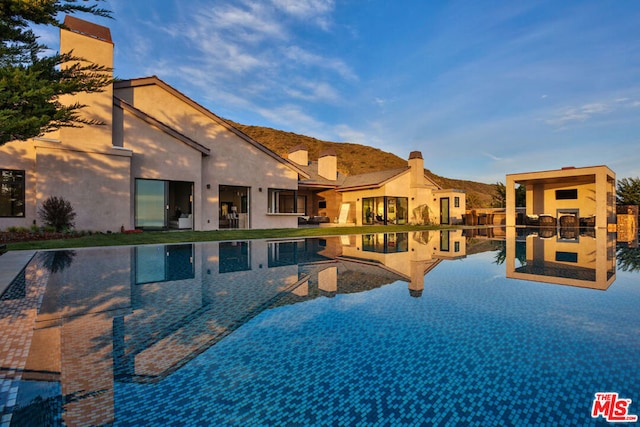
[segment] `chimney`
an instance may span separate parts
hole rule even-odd
[[[337,155],[333,149],[326,149],[320,153],[318,161],[318,174],[323,177],[330,180],[337,180]]]
[[[101,149],[112,146],[113,85],[109,84],[101,92],[91,93],[80,92],[74,95],[66,95],[60,98],[60,102],[66,105],[77,103],[87,106],[78,112],[81,117],[98,121],[104,124],[100,126],[86,125],[79,128],[68,127],[60,129],[60,139],[71,144],[78,144],[87,148]],[[109,28],[99,25],[71,16],[66,16],[64,22],[66,28],[60,30],[60,53],[68,53],[72,51],[73,56],[81,58],[93,63],[112,69],[114,47]],[[105,72],[107,78],[113,78],[113,71]],[[72,64],[63,64],[62,67],[71,66]]]
[[[424,161],[422,155],[420,151],[412,151],[409,156],[408,165],[410,169],[411,179],[411,187],[420,187],[424,186]]]
[[[306,146],[302,145],[298,145],[291,148],[288,153],[288,159],[293,162],[299,165],[306,166],[308,165],[308,150]]]

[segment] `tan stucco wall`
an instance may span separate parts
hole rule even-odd
[[[449,224],[455,225],[464,223],[464,216],[466,212],[466,200],[465,193],[460,191],[438,190],[433,193],[435,198],[437,199],[435,203],[434,209],[436,213],[436,218],[440,219],[440,199],[445,198],[449,198]],[[455,198],[458,198],[459,202],[459,206],[455,207]]]
[[[75,219],[75,228],[79,230],[109,231],[119,231],[123,225],[128,228],[130,217],[129,185],[130,179],[130,152],[114,149],[103,152],[86,152],[76,151],[63,144],[37,144],[35,168],[37,172],[37,198],[36,209],[40,207],[42,202],[50,196],[63,197],[71,203],[77,215]]]
[[[148,85],[116,89],[116,95],[152,117],[172,127],[211,150],[210,155],[204,157],[194,167],[201,170],[200,184],[195,191],[195,219],[194,228],[198,230],[210,230],[218,228],[219,209],[219,185],[249,187],[249,228],[264,228],[297,227],[297,215],[285,215],[267,214],[269,188],[286,189],[297,189],[297,173],[290,168],[249,143],[209,117],[195,106],[183,102],[159,86]],[[145,132],[144,127],[137,130],[137,137],[151,141],[152,137],[144,136]],[[156,162],[158,176],[162,175],[165,170]],[[128,135],[129,129],[124,128],[125,140],[130,140]],[[188,162],[181,166],[180,171],[190,167]],[[188,181],[192,180],[176,177],[171,179]]]
[[[84,152],[61,142],[40,140],[10,142],[0,148],[0,167],[7,169],[25,170],[26,187],[25,192],[25,218],[0,218],[0,228],[15,226],[28,227],[35,223],[39,226],[45,225],[40,221],[37,213],[44,200],[51,196],[63,197],[70,202],[76,213],[75,228],[79,230],[106,231],[118,231],[122,225],[129,225],[129,202],[130,152],[111,148],[99,151]]]
[[[557,210],[575,209],[579,209],[579,216],[584,217],[596,214],[595,193],[595,183],[576,184],[578,185],[540,184],[527,186],[526,191],[526,214],[548,214],[557,218]],[[556,200],[555,190],[577,189],[578,193],[578,198],[569,200]]]

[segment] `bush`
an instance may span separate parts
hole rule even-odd
[[[57,233],[71,228],[76,224],[72,221],[75,219],[76,215],[69,201],[68,201],[61,197],[51,196],[44,201],[42,207],[39,209],[38,214],[40,218],[46,225],[54,228]]]

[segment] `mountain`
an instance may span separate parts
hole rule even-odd
[[[407,160],[376,148],[358,144],[343,142],[330,142],[303,135],[265,127],[246,125],[227,120],[232,125],[285,159],[290,149],[298,145],[305,145],[308,149],[310,159],[317,159],[320,152],[326,149],[333,149],[337,155],[339,171],[348,175],[352,175],[402,167],[407,165]],[[466,190],[467,208],[490,207],[495,189],[494,185],[471,181],[448,178],[437,175],[426,169],[426,174],[435,182],[443,188],[447,189],[452,188]]]

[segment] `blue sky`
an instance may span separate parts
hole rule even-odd
[[[500,1],[268,0],[260,1],[108,0],[103,3],[113,12],[113,20],[77,15],[111,28],[115,46],[115,75],[122,79],[156,75],[220,116],[246,124],[266,126],[333,141],[366,144],[407,158],[410,151],[422,150],[426,168],[442,176],[492,183],[505,180],[506,173],[607,164],[620,177],[640,177],[640,2],[634,0],[600,1]],[[41,40],[57,49],[57,31],[43,31]]]

